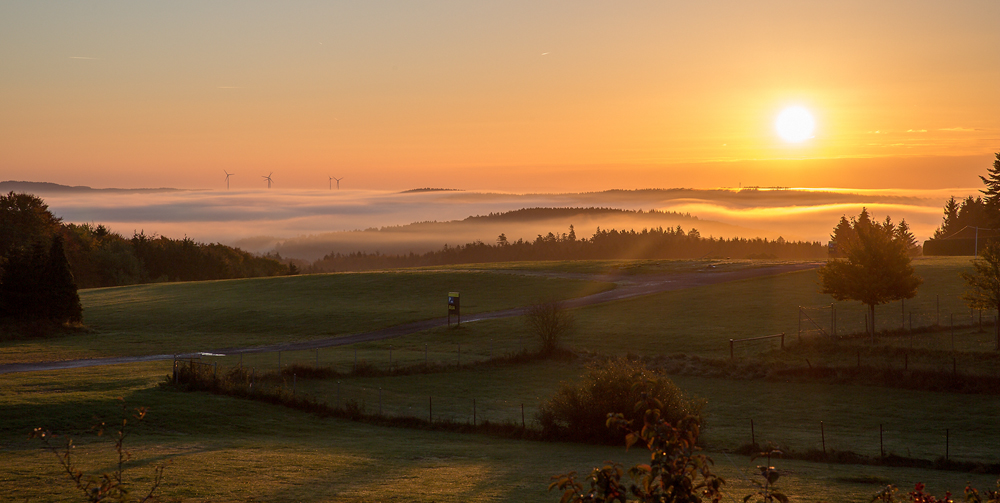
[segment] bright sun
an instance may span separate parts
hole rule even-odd
[[[775,123],[776,130],[779,136],[787,142],[798,143],[813,137],[813,132],[815,127],[815,123],[811,114],[806,108],[799,106],[795,106],[784,109],[778,116]]]

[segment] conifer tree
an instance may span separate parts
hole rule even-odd
[[[942,223],[939,229],[935,231],[934,238],[936,239],[945,237],[958,229],[954,229],[958,221],[959,204],[953,195],[946,204],[944,208],[944,215]]]
[[[62,236],[56,235],[53,239],[42,275],[43,307],[42,305],[43,315],[47,319],[61,323],[68,322],[79,323],[82,319],[82,309],[75,282],[64,249]]]
[[[987,176],[980,176],[981,181],[986,185],[986,189],[981,191],[985,196],[985,205],[987,213],[989,217],[989,225],[995,228],[1000,226],[1000,152],[998,152],[991,168],[987,169]]]

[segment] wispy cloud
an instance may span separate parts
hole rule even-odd
[[[906,131],[909,133],[925,133],[928,131],[925,129],[910,129]]]
[[[937,130],[941,131],[962,132],[969,132],[976,131],[976,129],[972,128],[956,127],[952,127],[950,128],[941,128]]]

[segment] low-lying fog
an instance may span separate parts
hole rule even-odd
[[[579,238],[590,237],[597,228],[621,230],[660,226],[697,228],[703,236],[730,237],[762,237],[825,242],[841,215],[857,215],[864,205],[878,220],[890,215],[895,223],[905,217],[919,241],[928,238],[942,221],[942,207],[950,195],[959,198],[978,194],[977,189],[851,191],[838,189],[753,191],[662,189],[555,194],[514,194],[455,191],[391,192],[345,190],[319,191],[273,190],[68,191],[36,192],[66,222],[103,224],[126,236],[136,231],[176,238],[187,236],[200,242],[220,242],[256,252],[280,251],[283,256],[314,260],[330,252],[423,252],[479,240],[492,243],[502,231],[512,242],[520,238],[531,240],[538,234],[567,232],[572,223]],[[632,214],[597,217],[572,216],[519,222],[490,221],[486,224],[419,225],[378,232],[344,232],[432,221],[444,222],[532,207],[601,207],[647,211],[652,209],[692,214],[697,220],[666,215]]]

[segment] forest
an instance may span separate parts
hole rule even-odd
[[[307,272],[335,272],[472,263],[553,260],[648,259],[687,259],[710,258],[771,259],[807,260],[827,258],[827,247],[818,242],[790,242],[780,238],[773,240],[762,238],[725,238],[703,237],[695,227],[686,232],[682,227],[635,230],[598,230],[589,238],[577,239],[573,225],[569,225],[569,232],[558,234],[550,232],[544,236],[540,234],[532,241],[522,240],[510,241],[501,233],[493,244],[478,241],[453,247],[445,246],[440,250],[419,254],[414,253],[390,255],[371,253],[330,254],[303,269]]]
[[[111,231],[102,225],[64,223],[50,211],[42,199],[34,195],[12,192],[0,196],[0,284],[7,283],[16,272],[14,265],[42,260],[30,257],[50,249],[57,236],[76,285],[80,288],[106,287],[151,282],[207,280],[284,275],[295,273],[296,269],[279,261],[279,257],[259,256],[230,246],[195,242],[189,238],[173,239],[162,236],[151,236],[139,231],[128,237]]]

